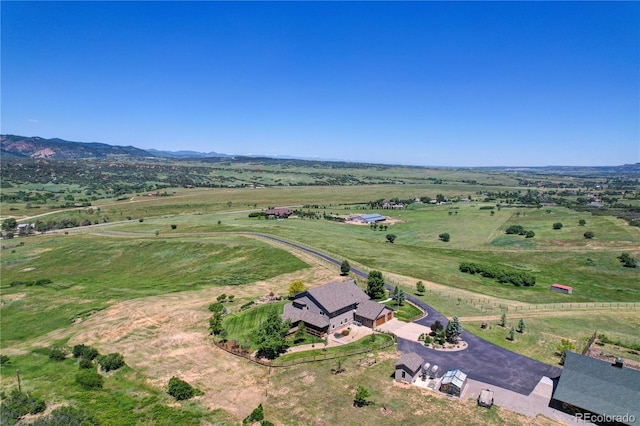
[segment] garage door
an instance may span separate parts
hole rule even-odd
[[[378,318],[375,323],[377,327],[378,326],[382,324],[385,323],[385,318],[386,317],[382,316]]]

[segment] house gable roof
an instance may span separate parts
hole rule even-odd
[[[396,369],[403,368],[407,370],[413,374],[417,373],[421,368],[423,363],[423,359],[417,354],[412,352],[403,354],[401,358],[396,362]]]
[[[319,329],[323,329],[329,327],[329,317],[322,315],[306,310],[301,309],[294,307],[292,303],[287,303],[284,308],[284,312],[281,316],[282,320],[290,319],[293,324],[299,321],[303,321],[304,323],[309,324]]]
[[[555,399],[598,414],[616,415],[633,414],[636,419],[640,418],[640,407],[638,403],[640,399],[640,371],[627,368],[617,368],[606,362],[567,351],[563,370],[553,397]]]
[[[370,299],[355,283],[353,280],[342,282],[334,282],[312,288],[301,294],[301,298],[307,295],[329,314],[354,304],[357,304],[364,300]]]
[[[359,303],[355,314],[366,319],[374,320],[378,318],[385,309],[389,311],[391,310],[384,305],[380,303],[370,300],[364,300]]]

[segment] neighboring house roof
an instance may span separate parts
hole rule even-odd
[[[295,322],[301,321],[314,326],[320,329],[328,327],[329,323],[329,317],[322,315],[306,310],[300,309],[295,307],[290,303],[285,305],[284,312],[281,316],[284,319],[290,319],[292,323],[297,323]]]
[[[557,288],[567,290],[572,290],[572,287],[570,286],[558,284],[554,284],[550,287]]]
[[[418,354],[410,352],[412,353],[407,353],[403,354],[401,358],[396,362],[396,369],[404,367],[409,371],[414,374],[418,372],[422,366],[423,360]]]
[[[365,214],[360,216],[361,219],[365,221],[376,221],[385,220],[385,217],[377,213],[372,213],[374,214]]]
[[[359,303],[355,314],[366,319],[374,320],[378,318],[384,310],[392,311],[388,307],[380,303],[370,300],[364,300]]]
[[[466,380],[467,379],[467,375],[457,368],[456,370],[450,370],[443,376],[441,384],[448,384],[450,383],[454,385],[459,388],[461,388]]]
[[[640,371],[627,368],[618,368],[606,362],[571,352],[566,351],[565,363],[556,389],[553,398],[591,412],[602,415],[633,415],[636,419],[640,419]]]
[[[351,305],[359,303],[364,300],[368,300],[369,296],[356,285],[353,280],[342,282],[333,282],[307,290],[303,295],[308,295],[330,314]]]

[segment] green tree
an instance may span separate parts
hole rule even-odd
[[[422,295],[425,293],[426,289],[422,281],[418,281],[416,284],[416,290],[418,294],[418,295]]]
[[[554,230],[558,230],[562,229],[563,225],[561,224],[563,223],[558,222],[554,223],[552,227],[553,227]]]
[[[463,330],[461,325],[457,316],[454,316],[452,320],[447,325],[445,333],[447,340],[451,343],[457,343],[459,337]]]
[[[1,226],[2,230],[6,231],[10,231],[14,230],[18,226],[17,222],[15,218],[8,218],[3,221]]]
[[[579,221],[579,225],[581,226],[585,226],[586,225],[586,221],[584,219],[580,219]]]
[[[214,311],[209,321],[209,327],[213,335],[218,335],[222,332],[223,328],[222,324],[223,316],[223,311],[219,310],[218,311]]]
[[[501,316],[501,318],[498,324],[499,325],[502,327],[505,327],[506,323],[506,314],[504,311]]]
[[[395,234],[387,234],[386,236],[386,240],[391,243],[394,243],[397,237]]]
[[[362,407],[367,404],[367,399],[370,395],[370,393],[366,388],[361,385],[359,385],[356,391],[356,393],[354,399],[354,406],[358,407]]]
[[[511,327],[508,333],[507,339],[511,341],[514,341],[515,339],[515,331],[513,327]]]
[[[93,369],[81,369],[75,376],[75,381],[85,389],[91,390],[92,389],[101,389],[103,386],[104,378]]]
[[[405,291],[397,286],[395,286],[391,296],[393,300],[395,300],[397,304],[397,306],[402,306],[406,298]]]
[[[349,262],[345,259],[346,260],[343,260],[340,267],[341,273],[341,275],[345,276],[348,275],[351,269]]]
[[[287,346],[285,338],[290,329],[290,320],[283,322],[277,311],[271,311],[255,332],[255,342],[258,349],[259,356],[263,356],[272,359],[276,358]]]
[[[525,238],[533,238],[535,235],[534,231],[530,230],[529,230],[525,232]]]
[[[297,294],[305,291],[307,289],[306,288],[302,280],[295,280],[290,284],[288,292],[289,292],[289,297],[292,298]]]
[[[68,353],[67,350],[63,348],[53,347],[49,349],[49,359],[59,361],[65,360]]]
[[[196,391],[190,384],[183,380],[174,376],[169,380],[167,393],[172,396],[177,400],[187,400],[191,398],[195,395]]]
[[[306,336],[306,327],[304,322],[300,321],[298,325],[298,327],[294,336],[294,342],[297,343],[304,341]]]
[[[566,351],[574,351],[575,349],[575,345],[570,340],[566,339],[561,339],[561,343],[556,347],[556,355],[560,356],[560,364],[563,365],[566,357]]]
[[[590,231],[588,231],[583,234],[583,235],[585,239],[591,239],[595,236],[594,232]]]
[[[525,322],[523,318],[521,318],[518,323],[517,331],[520,333],[524,333],[524,331],[526,327]]]
[[[366,292],[370,298],[375,299],[381,299],[385,296],[384,279],[382,273],[374,270],[369,273],[367,279],[367,288]]]
[[[450,234],[448,233],[443,233],[439,234],[439,239],[444,242],[449,242],[450,240]]]
[[[221,303],[225,303],[223,302],[227,299],[227,295],[224,293],[223,293],[218,296],[217,296],[216,300]]]

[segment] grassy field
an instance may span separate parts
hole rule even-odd
[[[563,339],[568,339],[574,344],[577,352],[581,352],[594,332],[603,333],[612,338],[616,338],[622,341],[636,344],[640,343],[640,324],[637,310],[611,312],[603,311],[563,312],[552,313],[545,316],[527,316],[526,312],[520,315],[514,313],[507,316],[507,327],[497,326],[498,320],[488,321],[490,329],[480,329],[481,321],[466,321],[462,318],[462,324],[465,329],[497,345],[549,364],[556,364],[560,361],[556,349]],[[524,333],[516,333],[515,340],[511,341],[506,338],[511,327],[517,328],[520,317],[524,319],[526,327]],[[640,360],[638,356],[628,351],[623,351],[619,354],[627,358]]]
[[[206,238],[163,239],[159,238],[117,238],[98,236],[57,235],[28,239],[25,245],[2,255],[2,334],[0,342],[4,348],[67,326],[77,319],[103,309],[117,301],[224,285],[239,286],[308,267],[304,262],[284,251],[252,239],[233,236],[222,236]],[[13,282],[35,280],[48,277],[53,283],[42,286],[9,285]]]
[[[496,205],[477,201],[438,206],[415,203],[405,210],[378,210],[391,218],[387,230],[313,219],[263,220],[248,218],[249,212],[273,206],[319,205],[310,211],[340,215],[372,212],[361,205],[369,200],[443,195],[479,198],[475,191],[507,190],[518,181],[512,174],[448,170],[422,171],[400,168],[351,170],[355,176],[383,180],[394,174],[397,184],[348,186],[284,186],[302,172],[313,183],[315,171],[291,168],[260,178],[282,186],[270,188],[169,189],[170,197],[149,197],[138,193],[122,201],[97,200],[92,215],[83,209],[54,211],[41,219],[108,217],[108,224],[70,229],[61,233],[2,242],[16,247],[3,248],[0,269],[1,350],[11,356],[11,364],[0,367],[3,391],[15,385],[16,368],[21,370],[26,388],[52,402],[70,402],[86,409],[107,424],[173,424],[232,423],[252,409],[240,396],[252,389],[251,403],[264,399],[266,417],[284,424],[350,424],[348,419],[358,418],[358,424],[380,421],[382,405],[390,409],[383,421],[402,424],[444,423],[455,424],[548,424],[545,420],[524,418],[502,410],[478,410],[473,403],[452,401],[390,384],[396,354],[391,348],[376,356],[377,362],[369,367],[364,355],[346,359],[346,374],[332,375],[333,360],[273,371],[268,387],[258,379],[260,372],[212,350],[206,332],[207,305],[215,300],[218,291],[237,295],[235,306],[274,291],[283,292],[295,274],[304,274],[310,283],[319,284],[323,266],[309,264],[276,244],[242,236],[240,232],[263,233],[289,239],[397,278],[413,296],[415,281],[435,282],[420,299],[449,316],[458,315],[467,329],[495,343],[547,363],[556,364],[555,348],[562,338],[572,339],[578,349],[595,330],[629,342],[640,336],[638,309],[578,310],[548,305],[538,313],[534,304],[596,302],[640,302],[640,269],[624,268],[616,258],[621,252],[640,255],[640,229],[613,217],[595,216],[558,207],[480,210],[481,206]],[[78,343],[67,339],[77,331],[89,343],[97,341],[105,351],[122,350],[132,366],[107,377],[104,392],[82,392],[72,381],[77,368],[72,360],[53,364],[42,351],[50,345]],[[536,275],[536,287],[519,288],[459,272],[458,265],[463,261],[489,264]],[[175,405],[163,392],[164,379],[177,371],[188,373],[208,391],[201,401]],[[251,330],[269,309],[281,308],[282,304],[266,305],[224,319],[232,338],[251,341]],[[480,330],[481,317],[498,314],[503,306],[509,306],[509,325],[516,325],[519,317],[512,307],[520,305],[528,329],[511,343],[493,318],[491,330]],[[351,405],[356,384],[366,384],[376,404],[358,410]],[[37,215],[49,212],[49,205],[32,210],[21,204],[1,205],[1,214]],[[503,233],[511,224],[535,231],[533,239]],[[548,291],[552,282],[574,286],[573,296]],[[228,176],[251,181],[248,173],[239,168]],[[18,284],[45,278],[53,283],[41,286]],[[398,235],[394,245],[384,241],[387,232]],[[437,238],[445,231],[452,236],[447,244]],[[463,184],[462,179],[474,179],[483,185]],[[596,234],[590,241],[582,236],[587,230]],[[413,317],[416,313],[400,311],[397,316]],[[551,229],[554,222],[564,223],[561,230]],[[436,185],[430,178],[449,179]],[[33,222],[36,218],[23,217],[21,223]],[[159,322],[169,314],[172,323]]]
[[[283,355],[278,358],[278,363],[287,363],[287,362],[316,357],[320,358],[323,357],[339,357],[368,348],[375,352],[381,347],[392,341],[392,337],[384,334],[375,334],[375,340],[372,341],[370,337],[365,337],[349,344],[331,347],[325,349],[319,344],[317,349]]]

